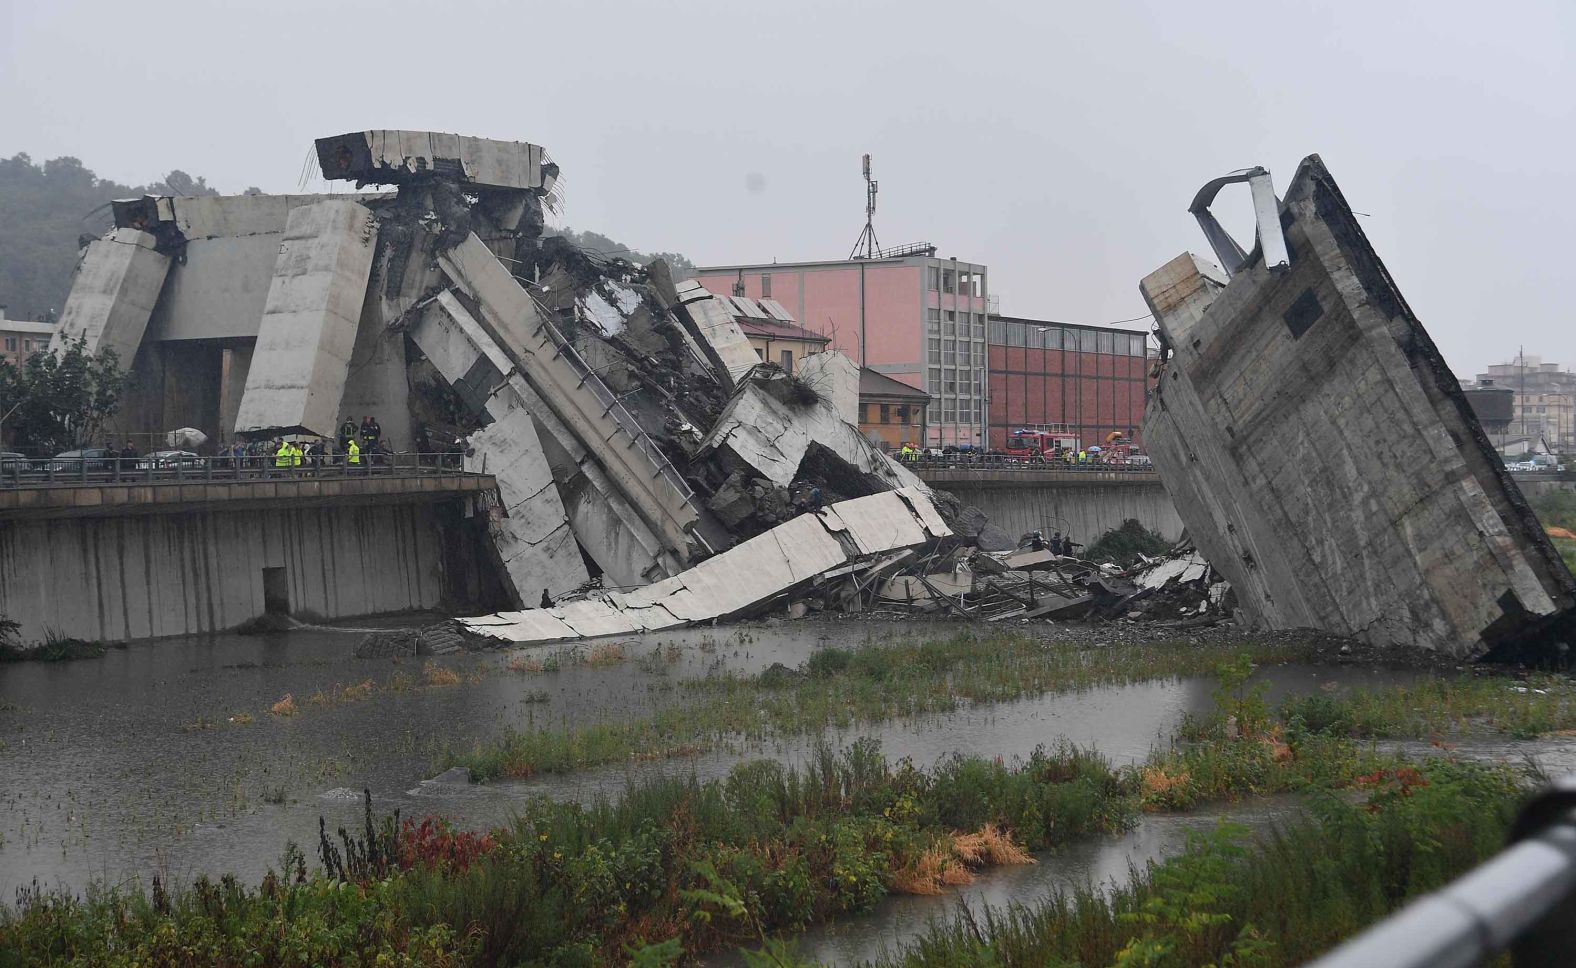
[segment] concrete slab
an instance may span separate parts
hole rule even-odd
[[[333,199],[294,209],[289,214],[236,422],[237,433],[298,429],[331,437],[337,428],[341,401],[372,262],[377,227],[370,211],[356,202]]]
[[[502,570],[518,604],[527,606],[539,602],[544,591],[551,598],[560,597],[588,582],[589,576],[529,412],[522,406],[498,407],[492,424],[469,438],[470,453],[464,458],[466,471],[489,474],[497,481],[502,514],[489,516],[488,527]]]
[[[856,426],[860,423],[859,400],[859,367],[851,358],[837,351],[826,351],[801,357],[795,374],[830,403],[835,412],[847,423]]]
[[[922,494],[889,492],[833,504],[824,517],[806,513],[716,556],[677,576],[628,593],[613,593],[523,614],[521,620],[500,625],[497,615],[458,620],[473,633],[519,644],[543,643],[565,639],[565,630],[584,629],[591,634],[626,634],[630,628],[660,629],[743,614],[862,556],[880,556],[925,542],[928,531],[913,505],[929,501]],[[898,524],[906,514],[908,524]]]
[[[769,376],[759,374],[739,386],[716,424],[701,443],[700,454],[724,448],[763,477],[785,488],[798,478],[800,467],[813,444],[823,446],[868,480],[871,488],[911,488],[926,494],[929,488],[909,470],[883,454],[827,401],[803,404],[785,403],[771,383],[785,379],[781,374]]]

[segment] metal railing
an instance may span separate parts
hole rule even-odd
[[[1309,968],[1468,968],[1510,949],[1517,968],[1553,968],[1574,963],[1576,950],[1576,776],[1568,776],[1551,786],[1524,809],[1511,834],[1511,844],[1504,851],[1440,890],[1419,899],[1310,964]]]
[[[1004,469],[1049,472],[1088,471],[1154,473],[1155,469],[1150,462],[1128,459],[1116,459],[1080,462],[1054,459],[1049,460],[1001,455],[977,454],[962,454],[905,458],[898,452],[889,452],[888,456],[913,469]]]
[[[553,346],[558,357],[564,359],[579,378],[579,383],[588,389],[603,408],[603,416],[612,420],[618,432],[622,432],[653,468],[652,479],[661,476],[687,503],[696,504],[694,490],[624,404],[621,399],[599,376],[596,369],[588,364],[570,342],[550,320],[551,312],[531,295],[538,308],[539,332],[546,334],[546,342]]]
[[[94,484],[191,482],[224,482],[273,479],[322,479],[367,477],[457,475],[464,473],[460,453],[363,453],[359,464],[350,464],[346,455],[301,456],[282,466],[276,454],[234,456],[230,455],[163,458],[148,456],[133,458],[8,458],[0,462],[0,488],[6,489]]]

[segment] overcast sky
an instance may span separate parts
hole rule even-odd
[[[563,167],[569,225],[601,231],[641,249],[682,251],[700,264],[846,257],[864,221],[859,155],[870,151],[881,187],[876,229],[884,245],[932,240],[942,255],[987,263],[1003,312],[1078,322],[1105,322],[1143,314],[1137,280],[1182,250],[1209,251],[1185,207],[1203,180],[1253,163],[1269,166],[1282,188],[1306,153],[1321,153],[1412,305],[1463,379],[1517,348],[1576,366],[1576,322],[1571,309],[1576,153],[1576,1],[1291,3],[1125,2],[672,2],[298,2],[152,3],[133,0],[1,0],[9,29],[0,32],[0,155],[76,156],[102,176],[142,184],[177,166],[225,190],[297,191],[313,137],[375,127],[429,129],[543,144]],[[1242,228],[1246,206],[1230,205],[1231,227]]]

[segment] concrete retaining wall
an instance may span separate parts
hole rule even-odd
[[[979,485],[951,482],[935,484],[984,511],[991,521],[1015,537],[1031,530],[1042,530],[1048,535],[1059,530],[1085,545],[1130,517],[1171,540],[1179,538],[1184,527],[1159,479],[1142,483],[994,483]]]
[[[0,612],[21,623],[23,640],[43,639],[46,629],[90,640],[115,641],[215,631],[230,628],[264,613],[264,569],[280,567],[290,610],[331,618],[437,607],[444,593],[438,504],[405,504],[207,511],[181,513],[18,520],[0,525]]]

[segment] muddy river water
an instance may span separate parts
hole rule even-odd
[[[506,653],[458,654],[429,660],[460,675],[460,685],[422,686],[426,659],[357,659],[352,653],[361,633],[309,629],[255,637],[229,636],[168,640],[113,651],[99,660],[0,666],[0,900],[29,883],[80,889],[95,879],[107,882],[230,872],[254,882],[293,839],[312,854],[320,814],[333,826],[360,818],[360,790],[369,788],[379,811],[400,808],[405,815],[442,814],[465,826],[506,821],[525,797],[540,794],[580,799],[617,794],[642,772],[721,775],[741,758],[738,752],[487,785],[430,781],[443,749],[465,749],[508,728],[551,728],[642,716],[686,698],[679,681],[721,670],[752,674],[778,661],[792,668],[824,644],[851,647],[920,630],[852,623],[802,623],[686,631],[623,641],[628,662],[598,666],[561,661],[559,670],[527,675],[508,670]],[[1134,761],[1165,742],[1186,713],[1207,711],[1214,683],[1207,679],[1182,679],[1058,694],[835,733],[835,744],[875,735],[887,757],[911,756],[920,765],[954,752],[1013,757],[1062,739],[1097,748],[1117,763]],[[982,902],[1041,893],[1050,886],[1109,876],[1180,845],[1193,818],[1152,819],[1126,837],[1069,847],[1049,863],[994,873],[969,890]],[[860,958],[954,903],[956,898],[891,900],[877,913],[806,939],[807,952],[832,962]],[[1281,666],[1260,670],[1272,694],[1415,675],[1350,668]],[[745,752],[795,761],[810,750],[810,739],[765,743]],[[371,680],[374,694],[360,701],[312,702],[314,695]],[[269,708],[289,693],[298,714],[274,716]],[[1515,757],[1519,749],[1506,747],[1486,755]]]

